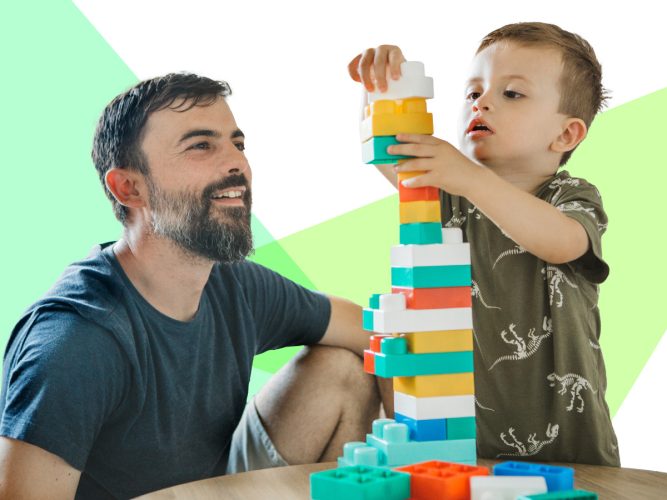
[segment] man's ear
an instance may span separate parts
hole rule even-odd
[[[146,206],[145,194],[145,182],[141,173],[129,169],[114,167],[107,171],[105,178],[105,184],[114,197],[120,204],[129,208],[140,208]]]
[[[584,121],[579,118],[568,118],[563,122],[561,133],[550,145],[550,150],[555,152],[564,153],[572,150],[587,136],[587,127]]]

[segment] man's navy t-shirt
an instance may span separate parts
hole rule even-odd
[[[95,247],[88,259],[69,266],[54,287],[25,313],[12,333],[5,354],[1,404],[0,435],[28,442],[59,456],[82,473],[76,498],[131,497],[179,483],[225,474],[231,437],[244,409],[254,355],[277,347],[318,343],[329,322],[331,307],[327,297],[310,291],[261,266],[247,261],[230,265],[216,264],[204,289],[198,311],[192,320],[184,323],[165,316],[149,304],[132,285],[116,259],[110,244]]]

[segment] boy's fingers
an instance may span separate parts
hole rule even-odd
[[[354,81],[361,82],[359,71],[359,62],[363,54],[359,54],[347,65],[349,75]]]
[[[398,80],[401,77],[400,64],[406,60],[400,48],[396,46],[392,46],[392,47],[389,51],[388,58],[390,69],[391,75],[394,80]]]
[[[404,187],[411,188],[417,188],[427,186],[429,186],[429,177],[428,172],[424,174],[401,181],[401,183]]]
[[[377,48],[375,52],[374,65],[374,70],[376,79],[376,83],[379,90],[383,92],[387,90],[386,67],[388,57],[388,53],[387,46],[382,45]]]
[[[359,76],[360,74],[361,81],[364,85],[367,91],[371,92],[375,90],[371,72],[372,65],[375,57],[375,49],[370,48],[364,51],[361,55],[359,62],[358,71]]]
[[[427,171],[431,171],[428,165],[428,159],[415,158],[413,159],[402,161],[395,166],[394,169],[397,172]]]
[[[404,143],[425,144],[429,144],[434,145],[442,143],[443,141],[431,135],[417,134],[408,134],[402,133],[396,135],[396,139],[400,142]]]
[[[411,156],[423,158],[432,158],[435,154],[433,145],[425,144],[406,143],[404,144],[392,145],[387,148],[387,153],[394,155],[398,155]]]

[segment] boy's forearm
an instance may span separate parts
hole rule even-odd
[[[588,237],[582,225],[561,213],[556,207],[514,186],[486,168],[478,170],[466,197],[472,203],[507,234],[510,238],[529,252],[541,259],[552,264],[558,264],[572,261],[584,254],[588,248]]]

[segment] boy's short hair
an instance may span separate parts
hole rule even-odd
[[[231,94],[231,89],[226,81],[219,81],[191,73],[171,73],[140,82],[115,98],[107,105],[98,122],[93,141],[92,158],[106,194],[111,201],[115,216],[125,226],[128,215],[128,209],[119,203],[107,188],[105,182],[105,176],[109,169],[116,167],[137,171],[150,178],[149,166],[140,145],[145,125],[151,113],[167,108],[180,112],[186,111],[195,106],[204,106],[212,104],[220,97],[224,99]]]
[[[541,45],[558,49],[562,55],[563,65],[560,81],[561,97],[558,111],[566,115],[582,119],[589,128],[595,116],[604,106],[609,95],[602,85],[602,71],[593,49],[587,41],[578,35],[564,30],[556,25],[538,22],[526,22],[506,25],[493,31],[484,37],[476,53],[477,54],[492,44],[502,41],[509,41],[524,45]],[[574,149],[563,154],[559,166],[565,165]]]

